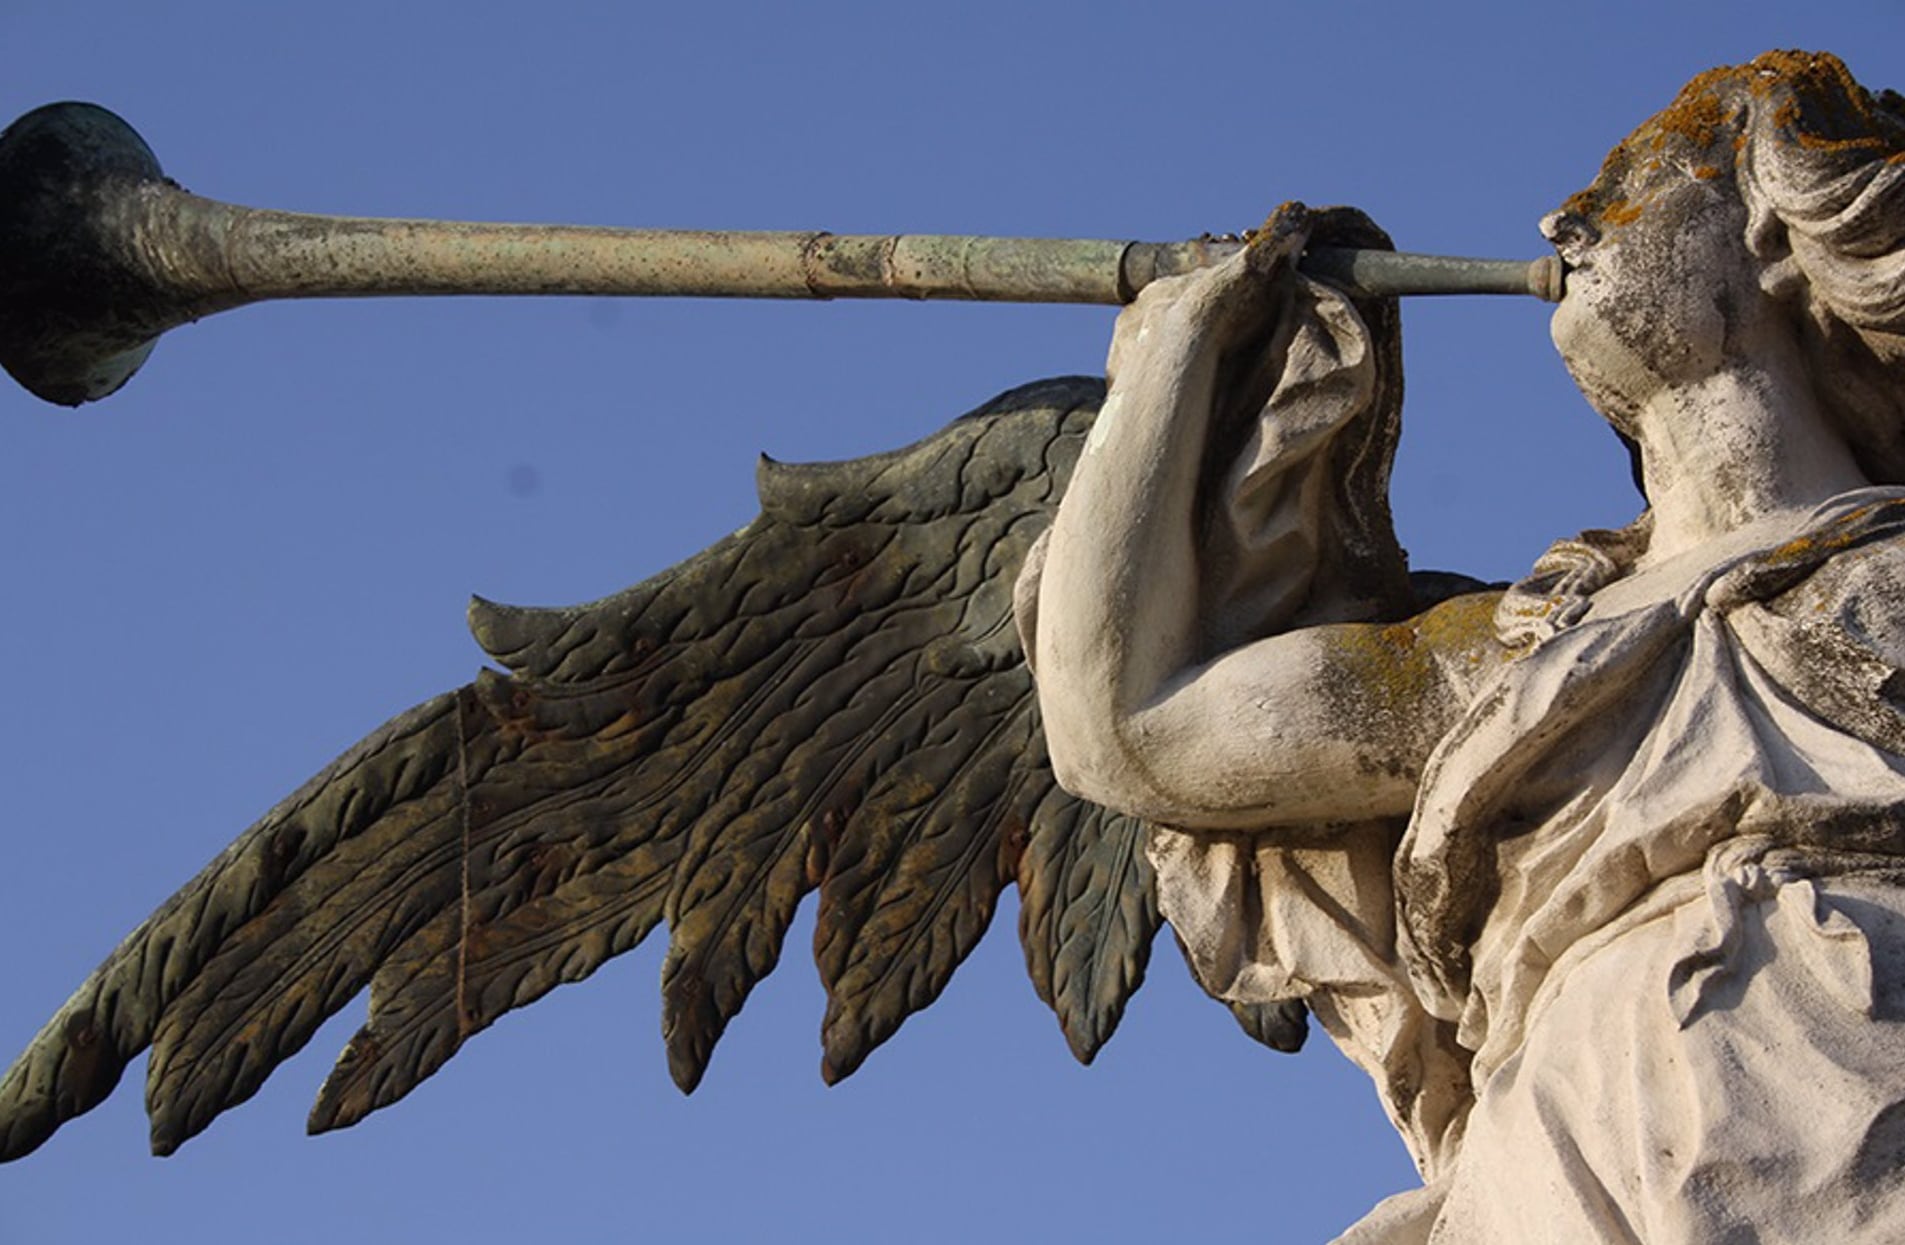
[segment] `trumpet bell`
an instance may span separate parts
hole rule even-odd
[[[167,323],[153,324],[153,293],[139,266],[127,261],[137,231],[125,228],[148,188],[168,186],[157,157],[135,130],[109,110],[87,103],[63,101],[30,111],[0,133],[0,364],[25,388],[48,402],[73,406],[109,395],[124,385],[144,362]]]

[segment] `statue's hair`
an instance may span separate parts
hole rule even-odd
[[[1784,262],[1790,279],[1776,293],[1791,300],[1814,390],[1864,473],[1877,484],[1905,484],[1905,100],[1892,91],[1868,92],[1832,54],[1775,51],[1744,65],[1716,68],[1692,80],[1669,106],[1643,124],[1610,153],[1593,185],[1569,199],[1564,208],[1614,230],[1643,210],[1625,196],[1638,182],[1676,170],[1698,181],[1732,183],[1746,209],[1746,249],[1769,267]],[[1549,605],[1531,632],[1529,610],[1553,599],[1557,582],[1584,596],[1628,572],[1646,547],[1649,528],[1644,521],[1617,533],[1596,532],[1556,543],[1504,601],[1496,625],[1504,639],[1525,641],[1579,616],[1579,609]]]
[[[1760,58],[1747,92],[1749,104],[1736,177],[1748,214],[1747,243],[1753,254],[1771,263],[1789,255],[1803,280],[1800,299],[1804,342],[1818,393],[1865,473],[1877,484],[1905,484],[1905,110],[1905,101],[1890,90],[1875,96],[1860,87],[1835,57],[1779,53]]]

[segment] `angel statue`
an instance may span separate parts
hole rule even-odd
[[[1583,392],[1631,449],[1648,507],[1631,525],[1560,540],[1512,587],[1408,569],[1386,503],[1401,387],[1396,307],[1299,270],[1306,246],[1387,246],[1360,213],[1287,205],[1231,260],[1149,285],[1118,318],[1104,384],[1071,378],[1016,389],[912,447],[851,463],[762,467],[760,518],[690,561],[599,603],[557,611],[474,604],[475,637],[503,668],[399,715],[270,812],[122,943],[0,1079],[0,1159],[20,1158],[101,1099],[146,1048],[153,1149],[168,1153],[245,1097],[367,984],[371,1011],[317,1097],[311,1130],[342,1127],[401,1097],[503,1013],[584,976],[667,921],[663,1030],[674,1079],[692,1090],[725,1026],[777,959],[796,906],[816,889],[826,1076],[843,1077],[941,990],[1015,883],[1029,973],[1082,1060],[1111,1035],[1167,918],[1201,984],[1268,1045],[1293,1049],[1311,1016],[1369,1076],[1425,1183],[1379,1204],[1342,1242],[1905,1240],[1905,714],[1905,99],[1863,91],[1832,56],[1781,52],[1702,75],[1611,153],[1596,180],[1541,224],[1568,270],[1552,336]]]
[[[1048,746],[1063,787],[1148,820],[1161,901],[1207,990],[1238,1004],[1299,998],[1371,1076],[1427,1183],[1376,1208],[1345,1242],[1905,1240],[1905,798],[1905,542],[1905,351],[1905,100],[1867,95],[1832,57],[1779,53],[1701,76],[1611,154],[1596,181],[1542,223],[1569,270],[1552,337],[1583,392],[1634,450],[1648,509],[1628,527],[1557,542],[1515,586],[1420,608],[1392,538],[1381,489],[1393,424],[1385,327],[1328,287],[1290,278],[1288,257],[1329,220],[1286,210],[1251,255],[1147,291],[1119,320],[1110,390],[1023,594]]]

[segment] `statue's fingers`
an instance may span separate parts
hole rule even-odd
[[[1227,341],[1255,333],[1282,303],[1276,293],[1308,242],[1312,222],[1310,210],[1301,202],[1289,201],[1277,206],[1245,247],[1213,266],[1149,282],[1119,314],[1107,356],[1106,377],[1113,382],[1153,326],[1169,324],[1175,337],[1186,332]]]
[[[1283,303],[1280,294],[1308,242],[1312,223],[1310,210],[1300,202],[1288,201],[1276,208],[1240,251],[1210,268],[1190,275],[1193,283],[1180,297],[1189,304],[1184,310],[1205,328],[1228,340],[1255,334]]]
[[[1310,211],[1306,205],[1297,201],[1287,201],[1274,208],[1262,226],[1252,235],[1244,251],[1247,269],[1261,277],[1270,277],[1286,267],[1292,266],[1307,244],[1313,223]]]

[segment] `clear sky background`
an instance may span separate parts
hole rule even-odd
[[[240,311],[171,334],[125,393],[73,413],[0,389],[0,517],[6,695],[0,726],[0,1060],[16,1052],[118,938],[279,797],[392,713],[470,678],[481,658],[461,626],[467,593],[535,605],[586,601],[645,577],[747,521],[756,451],[794,460],[855,456],[909,442],[1021,380],[1101,369],[1111,310],[943,305],[484,300],[286,305]],[[1283,198],[1364,206],[1409,250],[1533,256],[1539,216],[1591,177],[1604,151],[1698,71],[1782,45],[1838,51],[1869,86],[1905,85],[1905,5],[1757,3],[1534,5],[1260,3],[491,5],[476,3],[167,4],[0,0],[0,115],[78,97],[120,110],[188,188],[241,202],[307,210],[646,225],[1178,238],[1251,226]],[[410,1098],[347,1132],[307,1141],[301,1122],[332,1055],[362,1019],[353,1004],[248,1103],[165,1162],[146,1157],[138,1064],[108,1103],[0,1175],[0,1242],[200,1241],[995,1240],[1325,1239],[1414,1175],[1365,1081],[1319,1037],[1295,1059],[1259,1049],[1193,987],[1167,939],[1121,1031],[1090,1070],[1078,1067],[1025,979],[1008,895],[989,938],[940,999],[840,1088],[817,1077],[820,998],[800,925],[689,1100],[671,1087],[657,1030],[661,937],[483,1034]],[[1514,578],[1556,536],[1627,520],[1638,508],[1618,446],[1569,385],[1532,299],[1409,304],[1406,434],[1395,486],[1397,525],[1416,566]]]

